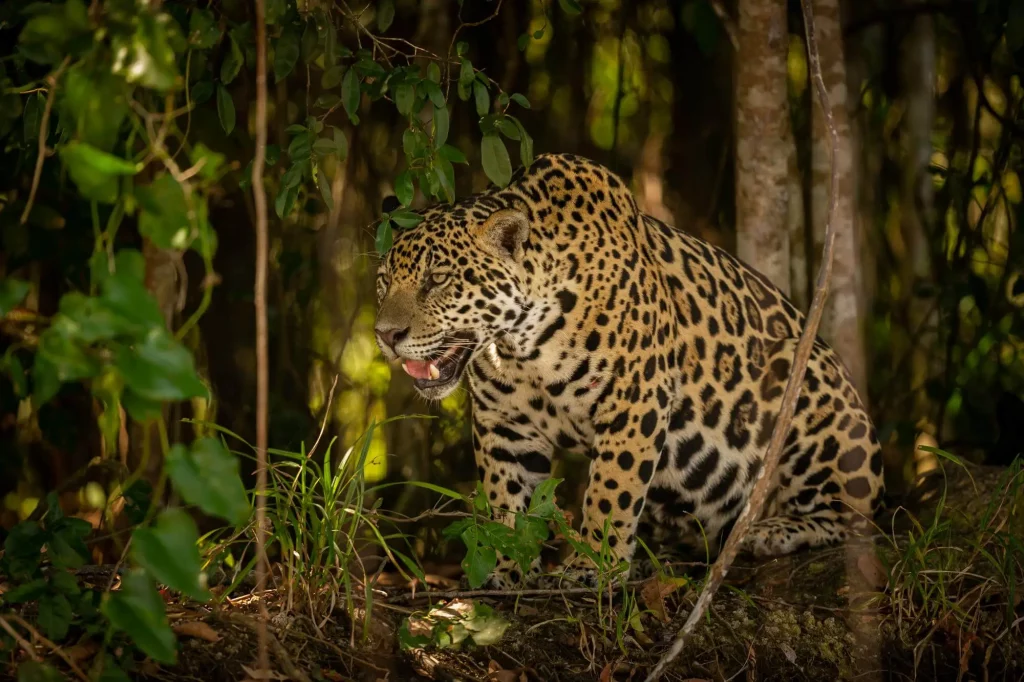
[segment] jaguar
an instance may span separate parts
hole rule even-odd
[[[555,450],[584,453],[589,467],[578,538],[620,562],[633,560],[638,535],[653,544],[717,552],[744,506],[760,470],[790,372],[804,316],[774,284],[726,251],[642,212],[624,180],[597,162],[572,154],[544,154],[517,171],[505,188],[493,186],[458,202],[423,208],[418,226],[399,232],[378,267],[375,336],[385,359],[400,364],[423,399],[443,400],[467,377],[472,409],[472,442],[483,492],[507,524],[527,508],[536,485],[550,475]],[[882,454],[876,430],[842,360],[820,336],[815,343],[763,516],[744,538],[742,548],[756,557],[773,557],[841,542],[878,511],[884,492]],[[539,560],[525,570],[501,555],[487,585],[507,589],[535,582],[542,573]],[[567,556],[555,574],[593,583],[597,568],[583,552]]]

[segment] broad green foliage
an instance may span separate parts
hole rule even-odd
[[[130,540],[130,568],[113,593],[81,588],[68,571],[87,562],[90,524],[63,516],[55,497],[8,535],[0,570],[13,579],[3,603],[38,602],[38,627],[56,642],[83,632],[105,633],[104,679],[123,679],[132,654],[122,646],[128,639],[155,661],[173,663],[177,652],[157,583],[198,601],[208,600],[196,523],[184,508],[159,509],[170,485],[183,503],[236,528],[248,523],[252,505],[241,480],[239,461],[218,439],[200,438],[190,445],[170,442],[167,405],[211,396],[184,340],[210,305],[219,237],[208,216],[211,195],[250,190],[253,156],[251,106],[257,45],[251,8],[238,3],[140,3],[130,0],[29,2],[14,0],[4,6],[5,28],[18,36],[0,64],[0,140],[26,180],[40,171],[31,193],[20,190],[2,212],[7,237],[37,229],[61,228],[93,241],[92,255],[80,264],[83,277],[69,279],[53,315],[33,317],[33,335],[9,347],[0,362],[25,410],[36,414],[72,383],[85,388],[98,406],[97,422],[107,458],[115,455],[124,413],[156,436],[163,468],[157,485],[150,489],[141,468],[109,495],[108,506],[121,498],[135,527]],[[348,45],[352,20],[331,3],[266,0],[267,62],[271,80],[307,95],[297,110],[272,111],[287,137],[283,144],[267,146],[264,180],[278,219],[286,222],[298,211],[334,211],[333,183],[349,153],[349,134],[376,107],[394,107],[405,124],[401,144],[404,160],[394,184],[400,207],[381,216],[375,245],[382,254],[392,245],[395,231],[420,224],[416,201],[455,200],[455,167],[476,158],[491,182],[507,185],[513,170],[507,141],[518,143],[519,162],[530,165],[534,142],[514,113],[531,105],[523,94],[502,92],[496,82],[472,66],[469,44],[461,41],[450,56],[418,50],[403,58],[372,40]],[[181,328],[168,329],[168,314],[154,298],[139,238],[180,258],[198,259],[205,270],[200,301],[187,311]],[[487,521],[459,531],[473,553],[466,570],[481,580],[498,547],[510,544],[523,562],[534,556],[555,508],[544,507],[524,521],[525,535]],[[0,279],[0,317],[36,313],[17,309],[33,292],[25,275]],[[479,155],[452,143],[451,121],[456,107],[466,107],[478,117]],[[377,1],[374,23],[360,26],[358,33],[387,32],[397,19],[394,0]],[[19,670],[20,679],[49,679],[50,669],[28,663]],[[416,572],[415,562],[402,552],[388,550],[390,558]],[[8,262],[17,275],[26,254],[13,252]],[[577,1],[560,0],[563,12],[579,13]]]

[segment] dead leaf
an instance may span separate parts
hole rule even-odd
[[[87,641],[83,643],[76,644],[63,650],[74,663],[79,663],[90,658],[99,651],[99,644],[92,641]]]
[[[797,655],[794,649],[787,643],[784,642],[780,644],[780,648],[786,658],[790,663],[795,665],[797,660]]]
[[[615,667],[612,662],[608,662],[604,667],[601,672],[599,678],[599,682],[612,682],[612,673]]]
[[[886,586],[888,582],[887,572],[878,557],[872,553],[863,553],[857,557],[857,567],[869,586],[874,589],[880,589]]]
[[[201,639],[213,643],[217,642],[223,637],[209,625],[202,621],[190,621],[175,625],[172,629],[180,636],[191,637]]]
[[[526,681],[525,672],[521,673],[521,669],[511,670],[503,669],[501,665],[493,659],[488,662],[488,673],[486,679],[487,682],[517,682]]]
[[[650,610],[661,620],[666,623],[670,621],[665,602],[665,597],[688,582],[685,578],[671,578],[663,576],[655,575],[645,581],[641,587],[641,598],[645,606]]]

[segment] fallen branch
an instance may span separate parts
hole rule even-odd
[[[257,389],[256,406],[256,488],[255,492],[256,590],[260,593],[265,591],[268,571],[266,549],[266,509],[268,417],[268,327],[266,301],[269,242],[267,198],[263,179],[267,144],[267,60],[265,5],[264,0],[255,0],[257,65],[256,70],[256,100],[255,123],[256,140],[251,179],[256,215],[256,253],[254,295],[256,326]],[[260,618],[256,629],[258,636],[258,666],[262,673],[269,674],[269,656],[268,652],[269,634],[267,627],[269,616],[264,600],[259,600]]]
[[[596,590],[592,587],[581,587],[579,588],[548,588],[496,590],[481,589],[477,590],[427,591],[417,593],[413,592],[400,594],[389,597],[389,603],[402,603],[424,599],[449,599],[527,597],[588,595],[596,595]],[[646,581],[640,580],[626,582],[627,587],[635,587]]]
[[[711,570],[707,581],[692,611],[670,648],[661,658],[644,682],[655,682],[663,675],[667,667],[686,647],[697,624],[703,619],[713,597],[725,578],[751,525],[760,518],[798,400],[828,294],[833,264],[835,233],[834,218],[837,202],[839,176],[835,158],[838,147],[838,134],[823,78],[815,32],[812,0],[801,0],[807,40],[807,47],[812,77],[830,137],[831,159],[830,191],[821,266],[818,273],[815,291],[804,328],[797,345],[792,370],[759,475],[750,496]]]

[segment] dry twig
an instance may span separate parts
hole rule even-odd
[[[722,583],[750,527],[761,515],[795,409],[828,294],[833,263],[835,236],[834,214],[836,210],[839,178],[835,157],[838,146],[838,134],[822,73],[815,31],[812,0],[801,0],[804,19],[811,74],[823,112],[830,139],[831,165],[829,199],[821,266],[818,273],[815,291],[804,328],[797,345],[792,370],[760,472],[747,503],[711,569],[708,579],[693,609],[669,650],[663,655],[645,682],[655,682],[663,675],[667,667],[686,646],[696,626],[703,618],[715,593]]]
[[[73,659],[59,646],[41,634],[32,625],[16,614],[11,614],[6,618],[0,615],[0,627],[7,631],[34,661],[41,662],[41,658],[36,653],[31,645],[15,631],[8,621],[8,618],[15,621],[31,635],[32,639],[44,645],[63,660],[82,682],[89,682],[89,678],[77,665]]]
[[[256,572],[257,592],[265,592],[268,571],[266,549],[266,507],[265,492],[267,483],[268,357],[268,338],[266,300],[268,256],[268,214],[266,193],[263,180],[267,141],[267,58],[265,4],[264,0],[255,0],[257,61],[256,76],[256,109],[255,118],[256,140],[252,171],[252,186],[256,215],[256,253],[254,293],[254,303],[256,318],[257,392],[256,419],[256,437],[257,473],[255,501],[256,505],[255,537],[257,548]],[[263,673],[269,672],[268,639],[267,623],[269,616],[264,600],[259,600],[260,618],[258,628],[258,666]]]
[[[26,224],[32,208],[41,178],[42,167],[46,156],[47,150],[46,142],[48,137],[50,117],[59,79],[70,62],[70,57],[66,57],[57,69],[46,79],[48,84],[48,93],[40,123],[37,159],[29,194],[25,207],[20,218],[20,223],[23,227]]]

